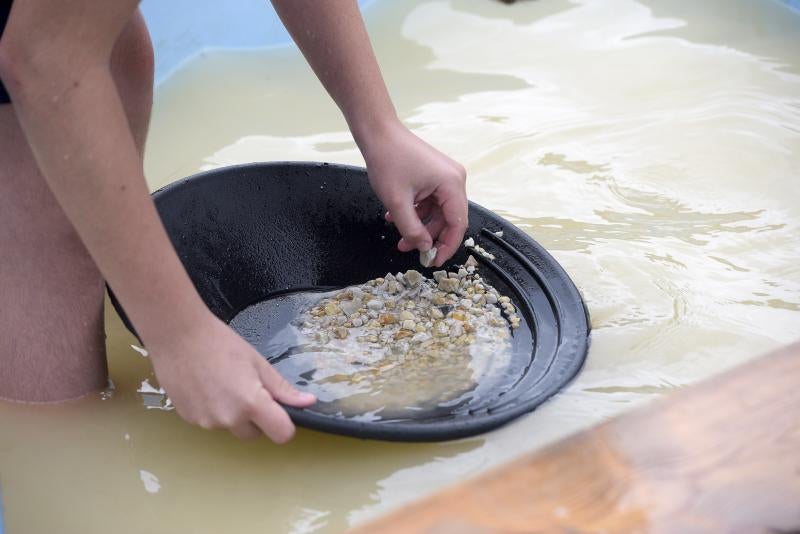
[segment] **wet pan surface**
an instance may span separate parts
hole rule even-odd
[[[417,253],[402,254],[395,247],[400,234],[382,218],[383,207],[369,186],[365,169],[341,165],[289,162],[252,164],[214,169],[174,183],[154,193],[155,202],[171,240],[202,298],[214,313],[230,324],[272,362],[283,355],[270,344],[271,334],[289,322],[298,311],[291,295],[304,290],[338,288],[362,283],[388,273],[416,269],[431,277],[431,271],[420,268]],[[475,254],[482,277],[512,300],[523,322],[512,336],[514,375],[497,388],[478,394],[446,410],[422,411],[413,418],[358,419],[315,408],[286,410],[299,426],[364,438],[410,441],[448,440],[486,432],[534,409],[568,383],[582,367],[589,345],[589,322],[581,296],[566,273],[548,253],[525,233],[483,207],[471,203],[468,235],[496,258],[489,261]],[[450,270],[465,262],[471,251],[463,248],[442,268]],[[112,299],[128,328],[132,328],[116,301]]]

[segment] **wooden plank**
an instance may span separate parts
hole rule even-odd
[[[800,532],[800,343],[675,393],[647,407],[619,417],[560,442],[358,528],[355,533],[423,533],[440,534],[562,532]]]

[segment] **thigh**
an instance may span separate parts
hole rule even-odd
[[[107,379],[102,328],[103,312],[103,281],[92,260],[41,176],[10,105],[0,105],[0,257],[0,296],[0,397],[28,401],[53,401],[76,397],[104,386]]]
[[[103,329],[103,280],[90,256],[41,175],[10,104],[0,105],[0,398],[30,401],[54,401],[77,397],[105,386],[107,378]],[[111,56],[111,68],[138,150],[143,151],[152,103],[153,51],[143,19],[137,10],[119,38]]]

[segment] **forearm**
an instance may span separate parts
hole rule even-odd
[[[48,68],[48,61],[59,62],[58,57],[40,60],[39,68],[4,69],[17,113],[41,170],[54,194],[105,277],[114,289],[143,338],[156,341],[169,327],[178,328],[191,322],[191,313],[201,313],[200,300],[168,240],[148,193],[141,162],[107,63],[100,58],[74,62],[76,69],[71,72]]]
[[[369,133],[397,123],[396,113],[382,77],[357,5],[356,0],[273,0],[273,5],[319,79],[342,111],[357,142],[363,149],[363,142],[369,138]]]

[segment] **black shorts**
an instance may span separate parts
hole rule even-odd
[[[0,39],[2,39],[2,35],[7,22],[11,7],[12,0],[0,0]],[[10,103],[10,97],[0,79],[0,104]]]

